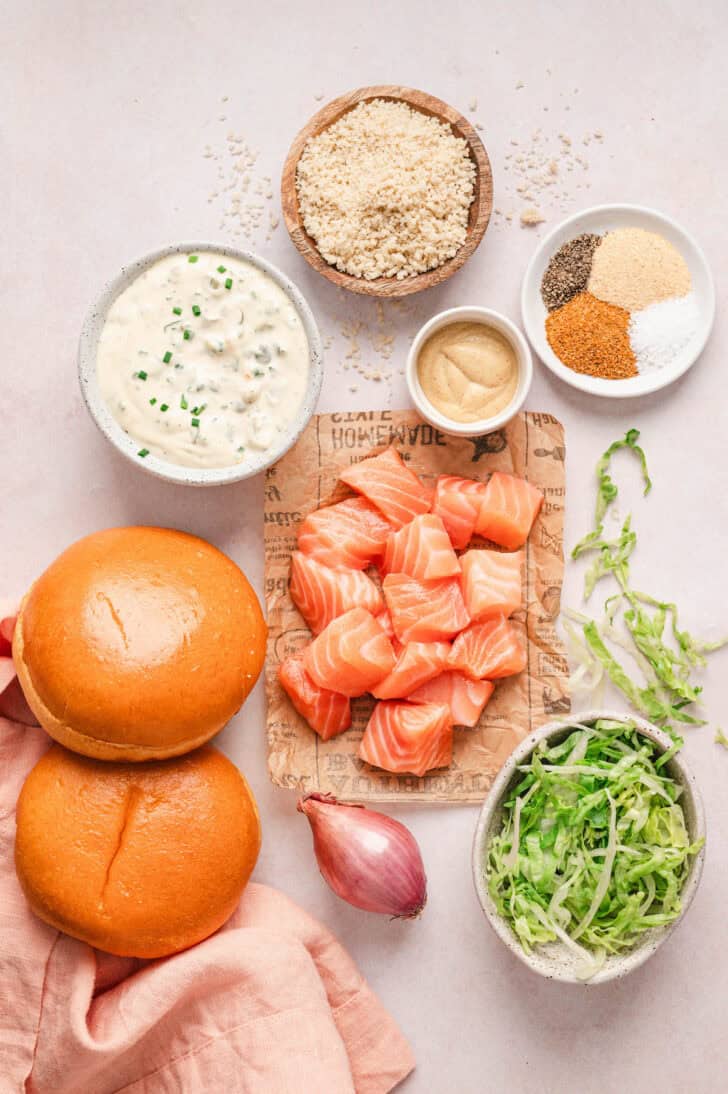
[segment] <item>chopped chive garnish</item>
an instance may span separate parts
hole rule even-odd
[[[192,427],[198,428],[200,424],[200,421],[198,417],[194,417],[191,419],[191,423]]]
[[[150,405],[154,406],[156,404],[157,400],[156,396],[149,399]]]
[[[232,284],[233,284],[232,278],[227,278],[225,281],[225,287],[228,291],[232,288]]]
[[[201,312],[200,306],[196,304],[192,306],[192,311],[195,316],[200,316]]]
[[[139,370],[135,375],[139,379],[143,381],[147,380],[148,376],[147,372],[143,370]]]
[[[166,351],[163,357],[163,361],[165,364],[170,362],[172,357],[172,353],[170,351]]]
[[[253,370],[253,376],[256,377],[260,377],[264,375],[264,373],[262,369],[257,368]]]
[[[188,329],[185,329],[183,333],[183,339],[186,340],[190,340],[192,336],[192,332]]]
[[[188,402],[183,394],[180,399],[180,405],[181,409],[186,410],[188,409]]]
[[[198,260],[199,256],[197,255],[189,255],[188,258],[188,262],[191,263],[196,263]]]
[[[169,408],[168,404],[164,403],[163,402],[160,406],[160,411],[162,412],[166,412]]]
[[[217,267],[217,271],[221,274],[226,272],[226,267],[223,265],[221,265]]]
[[[172,310],[175,315],[181,315],[182,313],[182,308],[180,307],[174,307]]]
[[[143,448],[138,451],[137,455],[142,458],[144,458],[149,455],[149,451],[147,448]]]

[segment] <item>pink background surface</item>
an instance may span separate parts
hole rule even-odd
[[[0,139],[4,225],[0,288],[3,303],[2,592],[19,593],[68,542],[101,526],[135,522],[177,526],[207,537],[237,560],[262,590],[262,479],[203,492],[161,483],[125,463],[97,433],[82,404],[75,376],[76,343],[85,309],[124,261],[183,237],[236,241],[220,229],[214,162],[202,156],[206,143],[218,150],[232,129],[261,151],[257,171],[277,179],[289,141],[321,102],[361,84],[397,81],[427,89],[466,111],[474,98],[494,171],[497,206],[516,213],[513,223],[492,223],[480,249],[462,273],[416,302],[409,314],[387,310],[398,337],[390,363],[364,353],[385,379],[368,382],[344,367],[349,346],[330,317],[337,312],[375,324],[372,305],[343,296],[308,269],[279,226],[269,242],[261,230],[248,242],[295,278],[331,343],[320,410],[409,405],[401,370],[409,339],[422,321],[445,306],[478,302],[517,317],[521,274],[539,235],[568,213],[598,202],[629,201],[655,206],[683,222],[705,247],[718,288],[718,318],[711,343],[695,369],[668,391],[630,403],[607,404],[573,392],[538,366],[527,408],[551,411],[565,423],[567,438],[567,545],[591,522],[593,463],[606,444],[632,426],[641,427],[656,486],[644,508],[627,488],[640,538],[634,576],[651,591],[682,600],[685,623],[714,638],[726,629],[724,535],[728,521],[723,309],[727,271],[723,166],[728,107],[724,91],[728,14],[720,2],[581,3],[373,3],[367,5],[211,2],[41,3],[3,3],[2,124]],[[414,1045],[420,1068],[404,1087],[409,1092],[480,1090],[606,1092],[622,1090],[718,1091],[725,1054],[728,969],[725,940],[728,755],[715,745],[711,727],[688,734],[687,753],[700,779],[710,831],[702,886],[686,923],[652,961],[624,982],[586,991],[542,982],[520,966],[488,930],[474,897],[468,862],[476,809],[392,809],[411,825],[421,844],[430,880],[430,901],[421,922],[401,925],[366,916],[337,901],[317,875],[305,823],[292,796],[273,789],[266,776],[261,687],[219,739],[255,787],[263,816],[264,843],[255,878],[281,888],[337,933]],[[538,127],[574,138],[601,129],[605,141],[585,147],[589,171],[568,173],[563,211],[542,200],[548,223],[535,231],[517,227],[522,203],[505,191],[507,156]],[[717,654],[705,679],[706,708],[717,725],[725,718],[727,653]],[[580,604],[579,571],[567,566],[565,603]]]

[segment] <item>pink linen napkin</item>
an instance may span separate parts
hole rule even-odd
[[[40,729],[0,716],[0,1093],[5,1094],[117,1094],[197,1094],[204,1091],[214,1094],[386,1094],[414,1068],[412,1053],[400,1030],[361,976],[348,954],[328,930],[279,892],[262,885],[249,885],[235,914],[216,935],[182,953],[157,961],[118,958],[94,949],[47,926],[30,912],[14,872],[15,804],[25,776],[51,742]],[[8,714],[8,695],[14,712],[29,721],[23,703],[0,682],[0,713]],[[11,675],[0,650],[0,674]]]

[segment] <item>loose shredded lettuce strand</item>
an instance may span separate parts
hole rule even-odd
[[[699,703],[702,688],[691,680],[694,669],[706,666],[706,654],[724,645],[728,639],[709,643],[698,640],[680,627],[677,605],[631,588],[629,563],[638,541],[628,515],[618,535],[611,540],[605,536],[604,519],[609,508],[618,496],[618,489],[610,474],[611,456],[620,449],[628,449],[638,457],[646,495],[652,487],[644,451],[637,442],[640,435],[638,429],[629,429],[624,438],[611,444],[597,464],[597,498],[594,529],[578,542],[571,553],[574,559],[593,552],[595,557],[585,574],[584,600],[588,602],[598,582],[607,577],[614,578],[618,591],[605,601],[603,619],[597,619],[567,611],[566,615],[581,626],[584,642],[579,642],[573,628],[565,627],[571,646],[572,660],[576,665],[573,680],[577,687],[600,686],[607,677],[625,696],[634,708],[672,734],[675,741],[679,740],[671,722],[701,726],[705,721],[685,709]],[[644,680],[636,682],[614,653],[614,646],[623,648],[636,663]],[[594,668],[601,665],[601,674]]]
[[[580,695],[593,700],[597,705],[601,705],[606,676],[602,664],[593,653],[575,624],[583,624],[588,618],[564,607],[561,614],[562,625],[568,641],[570,663],[574,666],[570,679],[571,699],[575,699]]]
[[[543,741],[527,763],[519,766],[519,779],[505,798],[501,828],[489,843],[486,854],[486,876],[493,901],[528,953],[544,943],[559,940],[580,958],[580,976],[587,979],[595,974],[608,956],[628,952],[648,929],[673,922],[681,912],[680,894],[693,858],[703,842],[690,843],[684,813],[680,803],[681,787],[663,768],[659,746],[641,734],[628,717],[621,721],[600,719],[591,726],[572,725],[564,739],[552,746]]]
[[[597,497],[595,513],[595,528],[582,539],[573,549],[572,558],[577,559],[579,555],[588,550],[601,549],[600,540],[604,533],[603,522],[608,508],[618,497],[618,488],[611,478],[609,470],[612,455],[620,449],[627,448],[634,452],[641,464],[644,486],[644,496],[650,492],[652,484],[648,471],[645,452],[637,443],[640,435],[640,431],[634,428],[627,431],[624,438],[613,442],[603,454],[596,466],[597,482]]]
[[[714,740],[716,744],[717,743],[728,749],[728,738],[720,728],[715,731],[716,732]]]

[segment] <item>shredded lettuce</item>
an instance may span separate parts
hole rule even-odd
[[[717,729],[715,736],[715,743],[720,744],[728,750],[728,738],[721,729]]]
[[[680,799],[681,786],[662,769],[670,754],[664,754],[626,718],[622,721],[602,719],[589,726],[574,724],[561,742],[550,746],[544,741],[518,770],[520,778],[505,799],[502,826],[487,847],[486,871],[491,897],[526,951],[558,939],[581,957],[580,974],[586,979],[594,975],[608,956],[631,950],[646,930],[673,922],[681,911],[680,894],[694,856],[702,845],[702,840],[691,844]]]
[[[633,452],[640,462],[645,496],[652,487],[644,451],[637,442],[640,435],[638,429],[630,429],[623,438],[610,445],[597,464],[597,498],[594,529],[578,542],[571,553],[574,559],[590,554],[595,556],[585,575],[584,598],[587,602],[602,578],[612,577],[618,591],[606,600],[602,620],[567,612],[573,621],[578,620],[583,632],[583,645],[588,651],[588,663],[570,635],[572,649],[579,666],[577,670],[579,684],[586,677],[594,678],[593,661],[599,662],[604,673],[638,711],[676,736],[671,723],[701,725],[705,722],[687,709],[700,701],[701,687],[692,680],[694,669],[705,666],[707,653],[724,645],[725,641],[711,643],[701,642],[680,628],[677,605],[632,588],[630,577],[630,559],[638,542],[628,515],[618,534],[610,540],[605,533],[604,522],[608,510],[618,496],[618,488],[610,475],[611,456],[621,448]],[[642,679],[637,683],[616,655],[615,646],[624,649],[636,664]]]
[[[598,542],[603,534],[603,521],[609,507],[618,497],[618,488],[611,478],[609,471],[612,454],[621,449],[626,448],[634,452],[641,464],[644,486],[644,495],[648,494],[652,487],[644,451],[637,443],[640,435],[639,430],[633,428],[628,431],[623,439],[613,442],[603,454],[596,466],[597,482],[597,498],[595,514],[595,528],[582,539],[573,549],[571,558],[576,558],[586,550],[596,549],[601,546]]]

